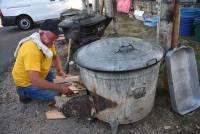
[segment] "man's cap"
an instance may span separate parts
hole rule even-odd
[[[43,30],[49,31],[55,33],[53,34],[59,35],[60,32],[58,28],[58,21],[50,19],[45,20],[40,26],[40,29]]]

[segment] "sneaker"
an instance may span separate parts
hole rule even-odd
[[[27,104],[31,102],[32,100],[33,99],[20,95],[19,94],[19,99],[21,103]]]

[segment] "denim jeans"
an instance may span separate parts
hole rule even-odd
[[[31,86],[25,87],[18,87],[19,96],[20,95],[25,96],[25,97],[33,99],[37,99],[41,100],[48,101],[54,100],[54,97],[59,95],[60,94],[56,91],[52,90],[42,89],[38,87],[30,85]],[[52,82],[53,82],[53,80],[54,76],[52,72],[49,72],[49,73],[46,78],[47,81]]]

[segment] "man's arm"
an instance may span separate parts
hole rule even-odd
[[[63,68],[62,70],[62,64],[60,59],[59,56],[55,55],[53,57],[53,62],[56,68],[57,72],[59,76],[65,77],[66,73],[65,75]]]
[[[28,71],[28,74],[31,84],[35,86],[39,87],[43,89],[55,90],[61,93],[65,94],[70,91],[67,85],[62,85],[56,84],[49,82],[48,81],[41,78],[40,79],[40,75],[39,72],[35,71]]]

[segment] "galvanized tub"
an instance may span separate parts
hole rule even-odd
[[[120,38],[115,38],[103,39],[92,43],[78,50],[75,55],[75,60],[80,68],[81,78],[93,98],[96,111],[96,117],[101,120],[102,120],[111,124],[111,126],[114,124],[126,124],[134,122],[144,118],[152,109],[154,102],[156,88],[158,77],[160,62],[163,56],[163,50],[158,46],[154,46],[140,39],[131,37],[122,37]]]
[[[182,46],[180,48],[176,48],[172,50],[167,53],[165,58],[166,62],[167,70],[170,95],[171,102],[172,106],[172,109],[179,114],[183,115],[193,111],[194,110],[200,107],[200,91],[198,74],[194,50],[190,47]]]

